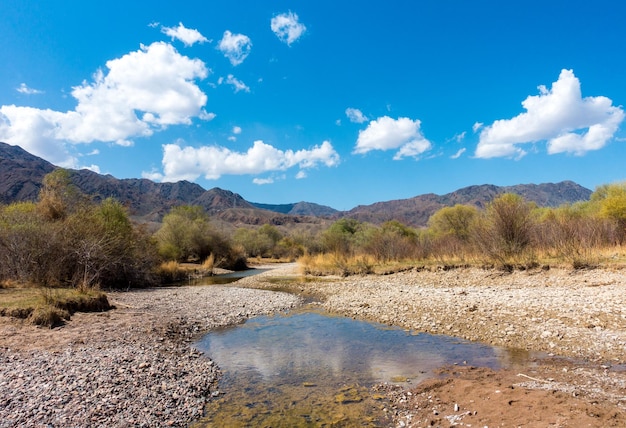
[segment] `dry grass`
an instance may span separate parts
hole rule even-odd
[[[318,276],[333,275],[345,276],[354,275],[361,275],[374,273],[374,268],[376,261],[374,257],[367,255],[353,256],[349,257],[333,253],[329,254],[319,254],[314,256],[306,255],[302,257],[298,260],[303,274]]]
[[[217,264],[214,255],[212,254],[201,263],[181,263],[174,261],[163,262],[157,269],[157,275],[159,276],[161,284],[172,284],[190,280],[192,278],[200,278],[214,275],[213,274]]]
[[[89,291],[85,292],[74,289],[28,287],[11,287],[0,290],[0,316],[9,316],[26,320],[30,323],[51,328],[60,325],[65,321],[70,319],[71,314],[78,312],[98,312],[112,309],[105,294],[98,291]]]
[[[567,257],[546,251],[537,251],[528,256],[500,260],[496,262],[486,257],[480,257],[473,254],[464,254],[460,256],[447,256],[433,255],[427,258],[416,260],[390,261],[378,261],[374,257],[365,255],[349,257],[332,253],[313,255],[306,255],[298,259],[302,274],[316,276],[333,275],[344,276],[366,274],[379,274],[383,275],[410,269],[415,267],[433,269],[461,267],[494,267],[509,270],[525,270],[541,266],[546,267],[566,267],[576,269],[591,269],[595,268],[626,269],[626,248],[618,246],[590,250],[573,257]]]

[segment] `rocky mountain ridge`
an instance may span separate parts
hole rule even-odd
[[[588,200],[592,191],[568,180],[560,183],[526,184],[512,186],[478,185],[466,187],[444,195],[426,194],[406,199],[388,201],[359,206],[344,212],[310,202],[277,205],[248,202],[237,193],[215,187],[207,191],[197,184],[186,181],[174,183],[156,183],[147,179],[118,179],[110,175],[103,175],[87,170],[72,170],[71,180],[80,190],[97,200],[113,197],[129,208],[130,215],[142,222],[158,222],[174,205],[200,205],[211,215],[233,225],[256,225],[268,223],[278,225],[310,223],[314,224],[346,217],[377,224],[394,219],[411,226],[417,227],[426,225],[431,214],[443,207],[458,204],[471,204],[482,207],[499,195],[505,193],[516,193],[540,206],[556,206],[566,203]],[[13,146],[0,142],[0,203],[6,204],[18,201],[36,201],[44,176],[55,169],[54,165],[29,153],[17,146]]]

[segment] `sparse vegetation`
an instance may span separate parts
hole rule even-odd
[[[76,312],[96,312],[105,311],[111,308],[106,295],[102,292],[94,290],[84,291],[73,289],[60,288],[10,287],[0,290],[0,316],[9,316],[24,319],[31,324],[45,326],[50,328],[60,325],[67,320]]]
[[[211,226],[209,217],[200,206],[179,206],[173,208],[163,219],[162,227],[155,234],[159,253],[163,259],[185,262],[201,263],[211,258],[213,266],[236,270],[245,268],[244,256],[235,249],[227,238],[219,233]]]
[[[39,201],[17,203],[0,207],[0,284],[21,284],[47,289],[65,287],[85,291],[107,288],[125,288],[177,282],[196,276],[211,275],[215,268],[246,269],[246,259],[299,260],[305,272],[313,275],[336,274],[341,276],[401,270],[409,266],[437,264],[444,266],[469,265],[495,266],[505,269],[564,263],[578,269],[595,267],[609,260],[624,261],[623,244],[626,238],[626,183],[600,186],[587,202],[553,208],[540,208],[515,194],[504,194],[497,197],[483,209],[467,205],[457,205],[440,209],[431,216],[426,228],[413,228],[395,220],[376,225],[349,218],[339,219],[324,229],[311,230],[283,227],[271,224],[236,229],[229,235],[216,229],[205,210],[198,206],[176,206],[164,217],[160,228],[153,234],[131,221],[125,207],[112,198],[98,202],[92,201],[71,185],[69,172],[56,169],[44,179]]]
[[[516,268],[525,269],[553,264],[567,264],[575,269],[593,268],[606,263],[626,263],[626,251],[622,248],[626,232],[626,183],[599,186],[588,202],[551,208],[540,208],[515,194],[502,194],[481,210],[473,206],[458,205],[441,209],[433,214],[426,229],[413,229],[394,221],[375,226],[348,219],[340,219],[320,235],[321,250],[315,251],[308,249],[307,255],[299,259],[305,273],[317,275],[326,274],[346,275],[373,272],[385,272],[404,269],[409,263],[418,266],[433,264],[444,266],[468,265],[493,266],[509,271]]]

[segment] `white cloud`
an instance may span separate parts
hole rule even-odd
[[[271,171],[282,171],[294,167],[302,169],[314,168],[322,164],[329,167],[336,166],[339,162],[339,156],[330,143],[326,140],[320,145],[308,150],[289,150],[283,151],[261,141],[255,141],[252,147],[246,152],[235,152],[225,147],[215,146],[207,146],[198,148],[188,147],[183,148],[177,144],[168,144],[163,146],[164,153],[162,162],[164,173],[162,179],[164,181],[194,180],[201,176],[210,179],[217,179],[224,175],[236,175],[259,174]]]
[[[597,150],[605,146],[617,131],[624,118],[623,108],[614,106],[610,99],[602,96],[582,98],[580,83],[571,70],[562,70],[558,79],[549,91],[544,85],[539,87],[540,95],[526,97],[522,104],[526,112],[511,119],[498,120],[481,131],[475,155],[480,158],[505,157],[522,157],[527,153],[518,145],[546,140],[548,154],[567,152],[582,155],[591,150]]]
[[[271,178],[254,178],[252,181],[254,184],[261,185],[271,184],[274,183],[274,179],[270,177]]]
[[[21,83],[20,85],[16,90],[21,93],[24,94],[28,95],[41,94],[43,93],[43,91],[28,87],[25,83]]]
[[[450,156],[451,159],[458,159],[464,152],[465,154],[466,148],[462,148],[458,150],[454,155]]]
[[[473,126],[472,127],[473,132],[475,133],[479,130],[484,126],[484,123],[480,122],[475,122]]]
[[[67,168],[77,168],[78,164],[77,158],[69,153],[65,146],[65,142],[57,137],[57,128],[63,117],[64,113],[27,107],[21,107],[13,105],[5,105],[0,107],[0,140],[12,145],[18,145],[29,152],[59,166]]]
[[[164,25],[161,29],[162,32],[172,38],[172,40],[176,39],[182,41],[185,46],[191,46],[196,43],[200,43],[209,42],[209,40],[205,37],[196,29],[187,29],[180,21],[178,27],[166,27]]]
[[[206,112],[205,110],[201,110],[203,111],[200,111],[197,117],[205,121],[210,121],[214,119],[217,115],[215,113],[211,112]]]
[[[307,177],[307,173],[305,171],[301,170],[296,174],[295,178],[298,179],[303,179]]]
[[[351,122],[356,123],[363,123],[367,121],[368,119],[359,109],[351,108],[347,108],[345,112],[346,115]]]
[[[226,79],[226,80],[221,79],[219,84],[225,83],[230,85],[233,86],[235,93],[242,91],[250,93],[250,88],[243,82],[234,77],[232,74],[229,74]]]
[[[272,18],[271,23],[271,29],[280,40],[288,45],[290,45],[301,37],[306,30],[306,27],[300,22],[297,14],[290,12],[286,13],[280,14]]]
[[[145,171],[141,173],[142,178],[148,179],[154,181],[161,181],[163,178],[163,174],[159,172],[155,169],[152,170],[148,172]]]
[[[398,160],[407,156],[416,157],[427,151],[431,148],[431,144],[422,134],[420,130],[421,121],[405,118],[393,119],[387,116],[383,116],[369,123],[368,127],[364,130],[360,131],[355,148],[353,152],[359,154],[363,154],[373,150],[384,150],[399,149],[393,159]]]
[[[150,135],[171,125],[190,124],[193,116],[207,120],[213,117],[202,109],[208,98],[196,85],[195,80],[205,78],[209,71],[202,61],[180,55],[169,43],[157,42],[106,63],[107,74],[100,70],[95,74],[91,83],[84,81],[81,85],[74,87],[71,93],[77,102],[76,109],[64,112],[11,105],[0,106],[0,139],[10,144],[19,145],[30,152],[60,166],[76,167],[76,159],[69,154],[68,143],[90,143],[94,141],[113,142],[123,146],[133,145],[131,138]]]
[[[236,135],[241,134],[242,132],[242,128],[238,126],[234,126],[232,130],[232,133]]]
[[[81,169],[84,169],[92,171],[99,174],[101,173],[101,171],[98,165],[93,164],[89,166],[82,166]]]
[[[231,63],[234,66],[241,64],[251,52],[252,43],[249,37],[243,34],[234,34],[227,30],[226,30],[217,47]]]

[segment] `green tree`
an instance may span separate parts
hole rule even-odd
[[[617,239],[619,244],[623,244],[626,240],[626,182],[600,185],[591,196],[591,201],[599,207],[599,214],[604,217],[612,220],[616,223],[617,229]]]
[[[478,209],[473,206],[458,204],[452,207],[444,207],[435,212],[429,219],[429,228],[435,237],[451,236],[462,242],[467,242],[470,237],[472,224],[478,215]]]
[[[322,234],[322,243],[325,251],[343,255],[353,255],[359,236],[363,229],[362,223],[357,220],[348,218],[344,218],[335,222],[326,230]]]
[[[165,259],[181,261],[205,261],[212,253],[215,258],[217,266],[221,266],[242,267],[240,255],[235,254],[230,243],[211,226],[207,213],[199,206],[179,206],[173,208],[163,219],[162,225],[155,235],[158,244],[159,252]]]

